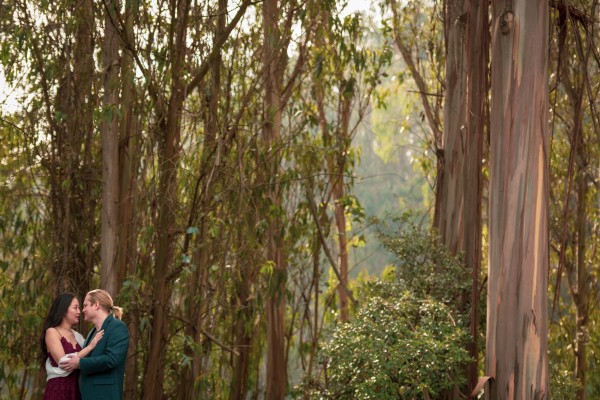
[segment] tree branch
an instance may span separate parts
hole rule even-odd
[[[309,207],[317,228],[319,239],[323,247],[323,250],[339,282],[339,284],[344,290],[354,305],[358,304],[353,296],[352,292],[348,287],[344,285],[341,275],[333,258],[326,242],[319,222],[317,208],[314,199],[312,190],[309,185],[307,188],[307,199],[309,203]]]
[[[435,115],[427,98],[427,87],[423,78],[417,69],[409,49],[407,48],[400,35],[400,29],[398,25],[398,11],[395,2],[392,0],[391,5],[393,16],[394,39],[400,52],[411,73],[411,75],[417,86],[418,90],[427,120],[436,140],[441,139],[441,133],[439,120],[437,116]]]
[[[207,73],[213,61],[219,54],[222,47],[228,38],[230,34],[245,13],[246,10],[250,4],[253,4],[252,0],[244,0],[233,19],[227,26],[222,34],[215,43],[210,54],[208,56],[204,61],[190,82],[185,86],[184,93],[184,99],[199,85]]]

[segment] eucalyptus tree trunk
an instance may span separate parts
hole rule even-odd
[[[125,4],[124,27],[122,34],[125,42],[120,60],[121,70],[121,110],[122,114],[119,134],[118,153],[119,167],[118,230],[116,261],[115,266],[118,290],[135,260],[136,251],[131,251],[132,245],[135,249],[135,232],[133,220],[134,213],[135,185],[137,181],[137,172],[141,156],[139,149],[140,142],[135,107],[136,98],[135,91],[135,75],[133,55],[129,48],[134,42],[134,32],[133,27],[136,10],[136,4],[134,0],[126,0]]]
[[[96,239],[95,219],[97,200],[93,194],[97,187],[98,178],[93,174],[97,167],[94,163],[93,118],[95,104],[94,83],[94,13],[92,0],[85,0],[74,10],[75,24],[75,42],[73,50],[73,58],[68,61],[57,92],[55,106],[56,112],[65,116],[65,122],[60,124],[53,137],[50,176],[53,227],[56,244],[53,271],[56,279],[58,291],[71,291],[82,296],[90,287],[94,261],[94,243]],[[44,64],[45,60],[37,59],[36,62]],[[42,86],[47,83],[44,75]],[[48,122],[53,127],[53,121]]]
[[[156,241],[156,259],[152,284],[154,297],[152,313],[152,327],[143,385],[143,400],[161,399],[163,395],[163,389],[167,332],[171,291],[171,278],[169,269],[174,257],[175,227],[178,204],[178,184],[177,171],[180,155],[181,117],[185,98],[183,77],[190,4],[190,0],[184,0],[177,3],[177,7],[172,9],[172,19],[174,23],[173,48],[171,54],[171,91],[166,110],[158,107],[159,160],[158,173],[159,177],[158,192],[158,221]]]
[[[348,151],[351,139],[348,131],[350,122],[351,102],[351,98],[340,93],[340,123],[336,138],[337,147],[336,145],[337,152],[334,156],[335,161],[332,165],[333,179],[333,187],[332,191],[334,203],[334,214],[337,231],[338,254],[339,266],[341,281],[338,286],[339,306],[339,320],[346,323],[349,319],[349,297],[347,292],[348,284],[348,262],[345,207],[343,200],[345,194],[344,183],[345,170]]]
[[[128,45],[134,42],[133,26],[135,15],[135,0],[126,0],[125,7],[123,38],[126,43],[121,58],[121,88],[122,122],[120,127],[119,150],[119,177],[118,228],[117,256],[116,261],[117,282],[121,285],[126,275],[136,276],[138,272],[136,262],[137,255],[136,228],[133,216],[137,214],[135,208],[137,172],[141,156],[140,147],[139,130],[135,113],[135,85],[134,81],[135,73],[133,66],[133,55]],[[139,312],[137,305],[133,303],[127,311],[125,318],[127,322],[130,336],[128,352],[129,356],[126,361],[126,370],[124,395],[126,399],[139,399],[138,383],[137,379],[139,372],[136,354],[136,349],[140,335]]]
[[[467,385],[465,392],[470,393],[476,385],[478,376],[478,336],[479,278],[481,267],[481,242],[482,222],[481,217],[483,137],[486,120],[485,109],[488,87],[487,80],[488,44],[488,2],[452,0],[446,3],[446,73],[443,142],[443,168],[437,183],[440,198],[436,200],[436,217],[434,221],[442,241],[453,255],[463,254],[466,267],[470,269],[472,277],[471,299],[463,298],[459,308],[463,309],[469,299],[471,307],[469,352],[473,360],[466,369]],[[457,392],[449,396],[456,398]]]
[[[591,53],[594,45],[590,36],[586,33],[586,50],[578,46],[576,50],[572,52],[563,45],[563,49],[566,53],[565,59],[576,56],[579,62],[573,65],[562,64],[562,86],[573,109],[573,117],[571,135],[571,151],[568,170],[569,189],[570,185],[571,174],[574,172],[576,205],[574,218],[575,238],[571,252],[566,249],[571,246],[566,243],[566,229],[563,234],[565,238],[563,244],[562,257],[566,254],[573,254],[573,260],[564,262],[567,273],[569,288],[576,314],[575,329],[575,374],[579,384],[576,396],[577,400],[585,400],[587,396],[588,364],[587,359],[589,336],[588,326],[590,315],[590,273],[589,266],[586,260],[588,256],[588,204],[589,190],[592,185],[587,175],[590,162],[590,155],[586,139],[586,129],[584,123],[584,99],[589,83],[578,77],[586,76]],[[578,24],[574,24],[572,32],[576,35],[580,35]],[[571,208],[567,202],[565,206],[565,211]],[[563,217],[567,218],[569,214],[565,213]],[[562,14],[567,12],[561,9]],[[571,196],[570,189],[567,195]]]
[[[283,242],[281,214],[282,200],[279,181],[280,157],[278,149],[282,122],[281,82],[283,73],[279,60],[280,33],[278,26],[278,19],[280,12],[277,0],[264,0],[262,9],[263,23],[263,60],[265,91],[263,123],[263,147],[265,162],[266,203],[264,208],[269,222],[266,234],[266,261],[272,264],[273,269],[269,284],[266,303],[267,327],[266,400],[284,400],[287,383],[287,364],[285,358],[285,342],[284,319],[285,304],[286,266],[283,251]]]
[[[491,132],[490,167],[488,308],[487,328],[486,375],[491,376],[486,393],[486,399],[548,399],[547,319],[548,229],[548,54],[548,2],[524,0],[493,0]]]
[[[250,359],[256,334],[253,319],[255,313],[251,292],[256,278],[256,274],[255,270],[252,266],[257,264],[257,260],[252,257],[252,251],[253,247],[243,242],[254,241],[247,237],[247,231],[240,226],[238,228],[237,239],[239,248],[249,247],[250,251],[242,253],[240,259],[243,263],[240,267],[240,272],[241,278],[236,284],[236,303],[238,308],[235,312],[233,332],[235,340],[235,344],[238,354],[234,355],[233,364],[233,377],[231,383],[230,400],[245,400],[248,389],[248,379],[250,364]],[[252,222],[249,226],[256,226],[256,219],[254,215],[248,215],[248,220]]]
[[[467,38],[465,12],[463,8],[463,0],[449,0],[446,5],[446,69],[444,113],[442,137],[443,159],[443,168],[437,182],[438,199],[436,199],[436,213],[437,217],[434,221],[442,242],[446,245],[451,253],[455,255],[464,250],[465,244],[465,226],[464,221],[465,215],[474,211],[465,209],[465,191],[469,184],[465,172],[467,145],[469,141],[469,132],[467,124],[466,100],[467,94],[467,55],[466,42]]]
[[[589,340],[588,326],[590,302],[589,289],[590,285],[588,267],[586,263],[588,228],[587,203],[590,183],[587,176],[589,163],[585,140],[585,132],[582,119],[582,104],[584,93],[586,89],[583,82],[577,90],[571,90],[569,79],[567,91],[574,107],[574,117],[572,133],[573,147],[572,152],[574,156],[576,197],[577,201],[576,205],[575,224],[576,239],[573,245],[574,262],[565,262],[567,272],[570,292],[576,312],[575,335],[575,372],[579,385],[577,395],[577,400],[584,400],[588,397],[586,391],[587,381],[587,344]],[[583,63],[587,66],[587,57],[584,57]]]
[[[222,58],[219,53],[210,64],[210,83],[204,99],[203,117],[205,125],[199,175],[193,203],[198,205],[192,208],[188,226],[199,226],[192,262],[195,267],[188,283],[186,309],[186,319],[188,323],[185,329],[186,335],[193,338],[194,343],[201,343],[202,339],[203,320],[208,312],[202,305],[207,302],[205,281],[210,267],[210,255],[213,244],[210,243],[209,227],[212,222],[209,217],[211,205],[215,190],[215,180],[219,175],[218,137],[222,137],[219,131],[219,105],[223,100],[221,90],[221,68]],[[181,371],[182,381],[178,391],[178,399],[194,399],[201,395],[195,385],[196,379],[202,375],[202,352],[196,351],[190,346],[186,346],[183,351],[192,361],[188,366],[184,366]],[[218,47],[217,43],[224,34],[227,11],[227,0],[219,0],[213,41],[213,46]],[[184,254],[187,249],[187,237],[184,246]]]
[[[587,176],[587,166],[588,164],[582,136],[583,132],[580,132],[580,137],[576,145],[578,148],[578,159],[579,170],[577,174],[577,206],[576,227],[577,233],[576,284],[571,283],[574,302],[576,309],[576,343],[575,347],[576,361],[576,375],[579,385],[577,396],[577,400],[586,400],[587,396],[586,392],[588,371],[587,354],[587,345],[589,341],[589,330],[588,326],[590,303],[589,288],[590,282],[588,268],[586,260],[587,248],[587,232],[588,228],[587,207],[589,182]]]
[[[103,50],[104,59],[103,64],[103,89],[101,134],[102,140],[102,193],[101,226],[101,287],[116,297],[121,284],[116,267],[118,227],[119,195],[119,160],[118,143],[119,139],[117,111],[119,104],[119,56],[118,51],[120,42],[117,30],[114,24],[119,17],[116,0],[104,0],[105,24]]]
[[[464,179],[467,184],[464,187],[464,206],[467,211],[464,215],[464,260],[472,275],[470,328],[471,340],[469,347],[469,352],[472,359],[467,372],[467,393],[471,393],[476,386],[479,372],[479,351],[478,347],[479,331],[480,278],[482,257],[482,193],[484,181],[482,172],[483,148],[485,127],[489,127],[486,108],[489,89],[488,77],[489,47],[489,25],[488,21],[489,5],[488,1],[469,0],[467,8],[466,50],[467,58],[467,72],[466,109],[467,115],[464,169]]]

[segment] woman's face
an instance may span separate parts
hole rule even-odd
[[[76,297],[74,297],[67,311],[67,312],[63,318],[63,320],[66,320],[68,324],[72,326],[78,323],[79,321],[79,317],[81,313],[78,300]]]

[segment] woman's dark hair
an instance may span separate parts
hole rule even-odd
[[[44,321],[40,339],[41,351],[39,355],[40,361],[43,365],[46,360],[48,351],[45,342],[45,337],[47,329],[60,325],[70,306],[75,296],[73,293],[62,293],[54,300]]]

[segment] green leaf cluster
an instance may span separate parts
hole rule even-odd
[[[403,290],[398,283],[371,282],[366,284],[364,291],[368,296],[352,322],[340,326],[334,333],[330,341],[324,344],[322,356],[325,369],[323,382],[306,382],[304,388],[313,398],[334,399],[403,399],[422,398],[426,394],[433,397],[455,385],[462,384],[461,366],[470,359],[464,348],[468,337],[467,332],[454,322],[448,307],[433,299],[417,299],[408,291]]]
[[[396,273],[398,281],[402,288],[411,291],[417,298],[432,298],[455,309],[459,313],[464,313],[465,304],[460,304],[466,293],[470,293],[471,287],[471,281],[469,272],[459,257],[452,256],[444,245],[440,242],[437,233],[423,230],[410,221],[410,215],[406,214],[400,217],[395,218],[386,226],[380,224],[380,238],[385,247],[395,256]]]

